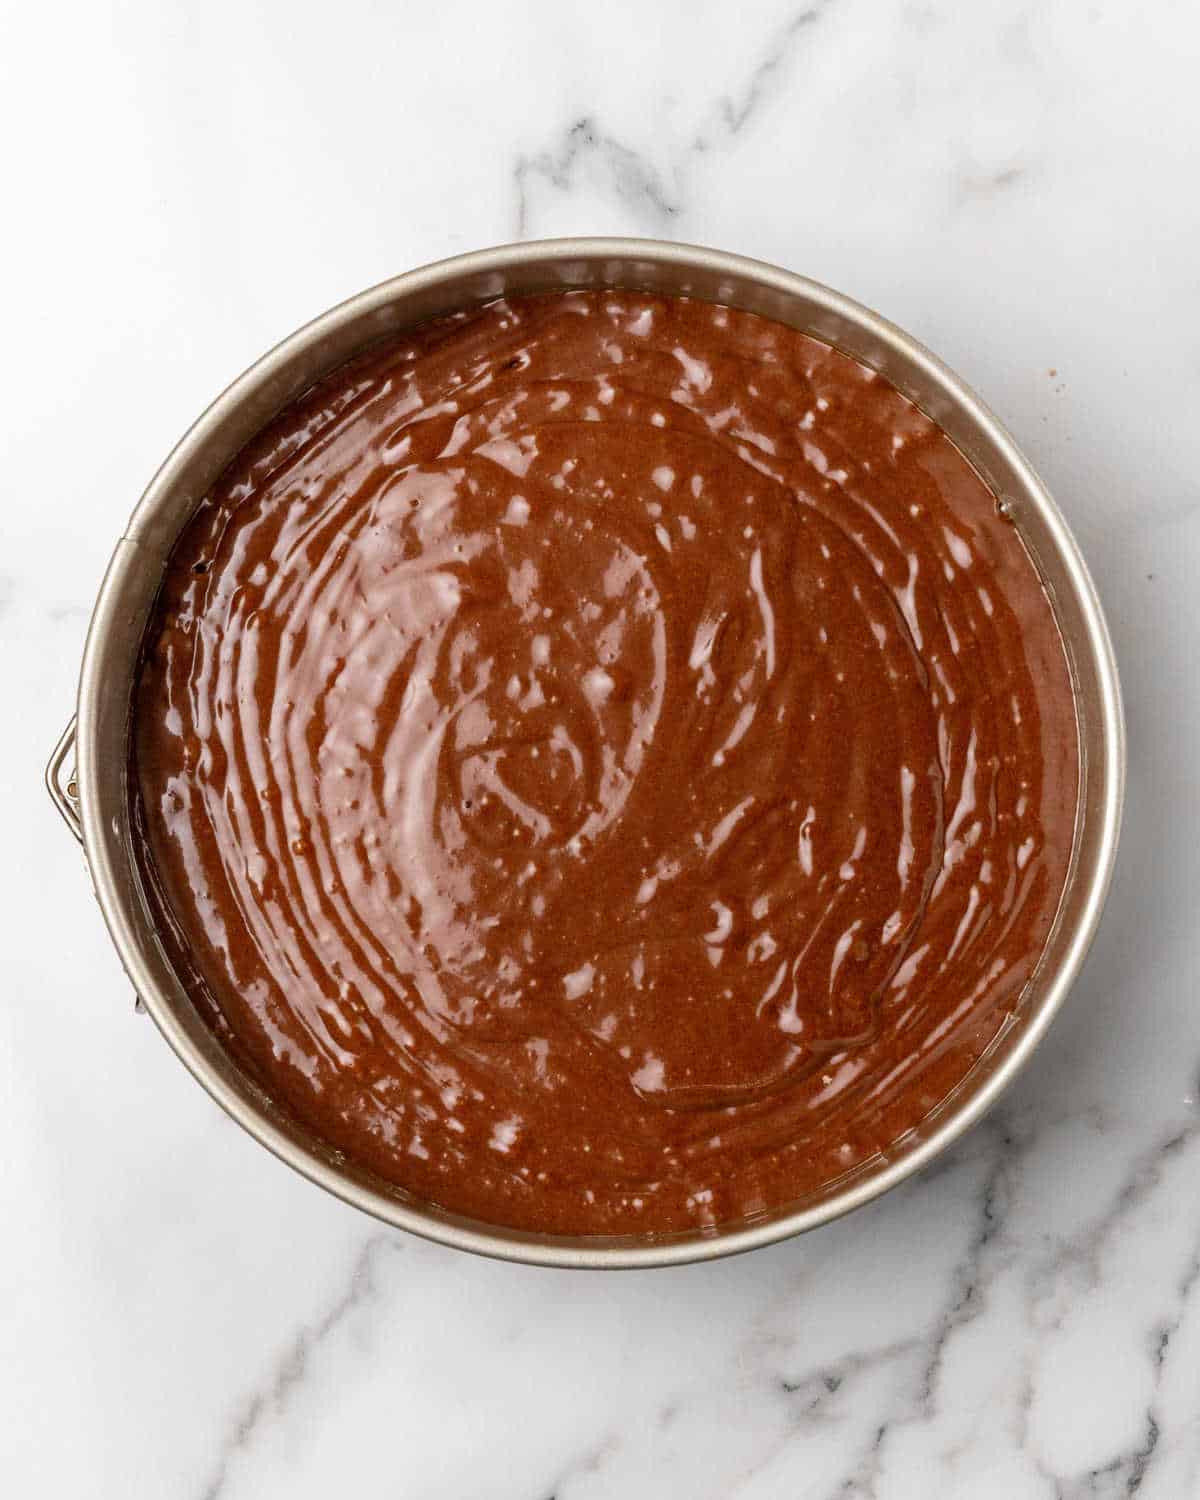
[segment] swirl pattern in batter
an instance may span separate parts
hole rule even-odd
[[[191,990],[228,1048],[282,1104],[330,1143],[413,1195],[491,1222],[556,1232],[660,1231],[723,1222],[798,1199],[896,1140],[961,1080],[1017,1002],[1053,921],[1070,858],[1079,774],[1070,676],[1052,611],[1017,534],[950,439],[883,380],[848,357],[784,326],[709,304],[624,293],[573,293],[503,303],[424,327],[342,368],[294,404],[246,449],[204,502],[176,549],[147,641],[133,734],[144,869]]]

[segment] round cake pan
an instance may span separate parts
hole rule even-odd
[[[574,239],[505,246],[458,256],[397,277],[344,302],[290,336],[235,381],[192,426],[153,478],[115,549],[94,608],[81,671],[75,719],[52,756],[47,775],[51,794],[83,844],[98,903],[135,991],[178,1057],[224,1109],[272,1152],[320,1186],[391,1225],[461,1249],[537,1264],[595,1268],[664,1265],[742,1252],[818,1226],[871,1200],[923,1167],[981,1117],[1030,1058],[1077,974],[1100,916],[1117,848],[1124,777],[1124,735],[1117,670],[1101,608],[1082,556],[1059,511],[1008,433],[968,387],[925,348],[874,312],[811,280],[759,262],[705,248],[633,239]],[[667,1235],[569,1238],[508,1230],[443,1212],[377,1180],[293,1121],[231,1062],[177,981],[148,913],[132,851],[127,767],[132,693],[140,643],[173,543],[207,490],[244,443],[306,387],[372,343],[435,316],[507,296],[603,286],[694,297],[758,313],[826,341],[878,371],[936,421],[960,447],[1007,509],[1039,570],[1066,643],[1074,682],[1081,751],[1081,787],[1072,864],[1056,924],[1035,975],[992,1045],[968,1076],[917,1128],[822,1191],[754,1219]]]

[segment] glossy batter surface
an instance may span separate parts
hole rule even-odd
[[[146,862],[195,994],[228,1047],[287,1108],[339,1148],[413,1194],[492,1222],[564,1232],[661,1230],[721,1222],[791,1201],[846,1171],[919,1121],[967,1071],[1019,998],[1050,928],[1069,862],[1077,789],[1077,738],[1068,670],[1050,607],[1014,529],[948,438],[883,380],[829,347],[769,321],[695,302],[582,292],[513,302],[429,326],[341,370],[292,406],[236,460],[179,542],[148,637],[133,736]]]

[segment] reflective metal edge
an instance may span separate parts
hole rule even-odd
[[[77,706],[77,773],[84,843],[99,904],[129,977],[170,1046],[212,1097],[262,1144],[318,1185],[385,1222],[455,1248],[533,1264],[583,1268],[655,1267],[743,1252],[818,1226],[868,1202],[925,1166],[983,1115],[1028,1061],[1079,971],[1101,913],[1115,860],[1123,799],[1125,738],[1116,662],[1098,598],[1079,549],[1045,488],[999,421],[939,359],[884,318],[831,289],[780,268],[707,248],[638,239],[566,239],[496,247],[438,262],[376,286],[328,311],[279,344],[234,382],[199,418],[153,477],[114,553],[97,599],[85,648]],[[879,371],[941,424],[1003,500],[1036,561],[1056,609],[1074,673],[1081,742],[1081,795],[1072,870],[1045,956],[1010,1023],[960,1086],[901,1142],[809,1199],[748,1222],[654,1237],[559,1237],[508,1230],[451,1215],[381,1184],[298,1126],[232,1065],[177,983],[148,918],[132,857],[125,781],[130,694],[141,636],[172,543],[197,502],[240,446],[304,387],[373,341],[435,315],[500,296],[590,286],[615,286],[720,301],[782,321],[834,344]]]

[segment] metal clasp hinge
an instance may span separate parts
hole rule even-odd
[[[74,714],[53,751],[46,768],[45,779],[47,789],[51,798],[76,840],[83,845],[83,835],[73,754],[76,741],[76,718]],[[70,761],[70,770],[66,769]]]

